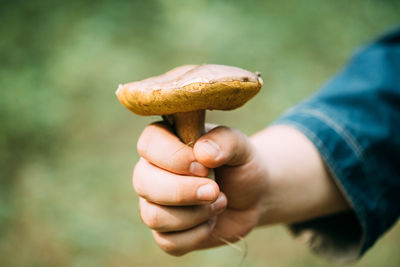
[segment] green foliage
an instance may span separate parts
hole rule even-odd
[[[147,123],[159,119],[133,116],[117,102],[114,91],[119,83],[136,80],[164,72],[178,65],[187,64],[213,63],[234,65],[261,72],[265,85],[261,93],[243,108],[230,112],[209,112],[208,121],[232,126],[251,134],[263,128],[285,110],[313,92],[342,66],[355,48],[398,23],[400,4],[396,1],[256,1],[182,1],[153,0],[139,1],[2,1],[0,11],[0,266],[233,266],[240,261],[240,255],[228,248],[199,252],[180,258],[171,258],[158,250],[138,217],[136,198],[131,189],[130,180],[132,166],[137,159],[135,144],[140,132]],[[250,254],[245,266],[264,266],[270,262],[275,266],[320,266],[325,264],[294,243],[281,229],[270,228],[249,237]],[[400,260],[397,252],[399,232],[398,227],[361,262],[359,266],[397,266]]]

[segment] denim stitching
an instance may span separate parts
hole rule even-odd
[[[309,108],[301,108],[298,112],[307,116],[313,117],[318,119],[323,122],[334,130],[337,134],[343,138],[343,139],[351,149],[356,156],[359,162],[361,169],[364,174],[366,179],[370,180],[369,174],[370,172],[370,167],[367,163],[367,159],[365,158],[363,149],[354,136],[348,131],[325,113],[315,109]],[[325,110],[321,106],[320,109]],[[376,200],[374,205],[377,205]]]
[[[362,147],[358,144],[357,140],[353,137],[351,133],[341,126],[335,121],[324,113],[318,110],[312,109],[302,109],[301,112],[310,115],[312,115],[318,118],[322,121],[324,122],[337,132],[345,140],[355,153],[356,155],[362,162],[365,161]]]

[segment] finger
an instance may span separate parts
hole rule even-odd
[[[196,161],[192,148],[184,144],[176,137],[165,123],[153,123],[145,128],[138,141],[137,145],[138,153],[144,158],[153,164],[168,171],[179,174],[200,176],[205,177],[208,173],[208,169]]]
[[[177,175],[159,168],[149,163],[146,159],[141,158],[135,167],[133,177],[133,186],[138,195],[149,201],[162,205],[178,206],[187,205],[192,205],[209,204],[215,201],[219,194],[219,189],[217,184],[211,179],[198,177]]]
[[[205,131],[206,133],[209,132],[220,125],[216,124],[210,123],[206,123],[205,126]]]
[[[268,179],[264,178],[268,176],[265,168],[259,164],[257,160],[252,160],[247,163],[239,166],[225,166],[215,169],[215,177],[221,191],[223,191],[228,197],[229,203],[229,207],[233,209],[240,210],[247,209],[252,206],[260,200],[268,187]]]
[[[216,223],[216,217],[212,217],[210,220],[196,227],[190,229],[186,231],[179,232],[165,233],[161,233],[153,230],[153,236],[158,245],[165,251],[170,254],[175,256],[179,256],[196,249],[204,247],[204,245],[210,237]]]
[[[193,150],[195,157],[200,163],[209,168],[215,168],[223,165],[234,166],[245,164],[251,160],[254,154],[253,146],[245,135],[237,130],[226,127],[220,126],[213,129],[202,137],[196,142]]]
[[[180,231],[192,228],[206,221],[211,217],[221,213],[226,208],[227,200],[224,194],[220,193],[218,199],[210,205],[203,205],[179,207],[161,206],[150,202],[140,197],[140,214],[143,222],[150,228],[159,232],[165,232]]]

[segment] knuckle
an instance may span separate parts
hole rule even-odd
[[[166,153],[164,157],[164,161],[166,166],[175,166],[177,169],[177,171],[184,172],[188,172],[190,167],[189,167],[191,162],[195,160],[193,153],[193,152],[188,149],[184,146],[183,146],[176,151],[175,151],[168,153]]]
[[[158,125],[154,123],[145,127],[138,140],[137,145],[137,149],[138,153],[142,156],[146,156],[147,152],[148,149],[152,142],[151,141],[155,138],[153,138],[155,134],[159,127]]]
[[[212,134],[213,133],[217,135],[225,135],[233,130],[231,129],[233,128],[230,128],[226,126],[221,125],[219,126],[218,126],[212,130]]]
[[[219,126],[215,129],[222,131],[230,131],[232,128],[222,125]]]
[[[143,140],[144,139],[140,137],[138,140],[137,145],[137,150],[139,154],[139,155],[144,156],[146,155],[146,151],[147,145],[146,146]]]
[[[133,171],[132,180],[132,184],[133,188],[138,195],[146,198],[147,196],[146,191],[147,193],[146,186],[146,181],[145,183],[147,170],[146,167],[146,160],[142,158],[140,158],[138,162],[136,164]]]
[[[158,241],[158,244],[162,250],[169,254],[173,256],[180,256],[185,254],[186,252],[182,249],[174,242],[167,240],[163,239]]]
[[[132,177],[132,185],[135,191],[139,194],[140,190],[141,192],[140,177],[140,170],[141,166],[140,161],[135,165]]]
[[[142,133],[138,140],[137,145],[137,150],[139,154],[139,155],[144,156],[146,155],[147,149],[149,143],[148,140],[149,140],[148,135],[149,135],[148,130],[149,125],[148,127],[145,128],[145,129]]]
[[[180,203],[184,203],[188,201],[187,196],[188,196],[188,192],[187,188],[184,187],[186,186],[176,186],[173,194],[174,202],[178,204]]]
[[[164,228],[163,225],[164,225],[161,217],[160,216],[158,211],[157,208],[148,205],[142,210],[141,215],[142,221],[151,229],[158,231],[159,231]]]
[[[229,136],[231,138],[237,139],[238,138],[242,136],[242,134],[238,129],[225,126],[218,126],[218,127],[214,129],[216,135],[221,136],[225,139]]]

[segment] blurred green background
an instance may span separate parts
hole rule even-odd
[[[3,1],[0,9],[0,266],[238,266],[242,254],[229,247],[197,252],[178,258],[166,255],[154,243],[150,233],[142,224],[138,215],[137,198],[131,187],[131,171],[137,159],[136,141],[144,126],[160,118],[135,116],[121,106],[114,94],[117,84],[141,79],[161,73],[179,65],[210,63],[233,65],[262,73],[265,84],[259,95],[241,109],[229,112],[209,112],[207,121],[235,127],[250,135],[268,125],[288,108],[315,91],[344,64],[356,47],[400,22],[400,1],[317,1],[182,1],[153,0],[139,1]],[[294,241],[281,225],[256,230],[248,236],[249,253],[244,266],[331,266]],[[400,229],[398,224],[355,266],[400,266]]]

